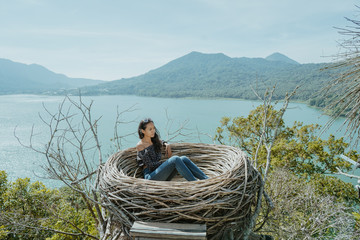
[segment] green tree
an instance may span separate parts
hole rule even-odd
[[[320,127],[319,125],[305,125],[296,121],[292,127],[287,127],[282,119],[279,128],[280,131],[274,143],[272,151],[272,168],[281,167],[285,167],[297,174],[302,175],[311,175],[317,173],[323,174],[336,172],[337,167],[343,170],[350,170],[350,164],[342,160],[338,155],[344,154],[352,158],[358,158],[357,151],[346,151],[348,145],[343,138],[337,139],[332,135],[326,140],[320,138],[317,134]],[[236,117],[232,119],[228,117],[223,117],[221,121],[221,126],[217,128],[217,132],[214,139],[223,144],[228,144],[236,146],[247,152],[250,156],[254,156],[263,131],[262,117],[263,119],[263,105],[260,105],[246,117]],[[267,121],[269,126],[265,135],[264,142],[267,143],[271,140],[267,137],[272,135],[274,123],[274,118],[279,112],[271,107]],[[264,164],[266,157],[266,151],[265,147],[261,147],[258,153],[258,157],[260,165]]]
[[[82,197],[78,193],[74,192],[66,187],[64,187],[58,190],[59,201],[51,207],[52,214],[51,218],[44,219],[41,223],[42,226],[48,229],[52,229],[53,235],[46,239],[51,240],[69,240],[98,239],[98,231],[96,227],[96,223],[90,212],[87,207]]]
[[[51,217],[51,211],[46,207],[57,200],[54,196],[55,190],[51,190],[45,187],[42,183],[38,182],[30,183],[30,178],[18,179],[14,182],[8,183],[6,177],[2,177],[0,185],[7,187],[1,189],[3,190],[0,198],[2,202],[1,208],[0,225],[0,230],[2,230],[2,239],[43,239],[46,237],[50,236],[50,233],[44,229],[40,228],[40,219]],[[6,176],[6,173],[1,172],[0,176]]]
[[[296,121],[292,127],[285,126],[284,120],[280,120],[280,124],[279,133],[273,144],[271,155],[272,163],[271,168],[275,169],[280,167],[288,169],[297,175],[307,179],[311,179],[318,183],[318,190],[330,194],[343,200],[348,200],[352,202],[358,202],[357,195],[351,184],[346,184],[340,180],[336,181],[331,176],[323,174],[331,174],[337,172],[337,168],[346,171],[351,170],[351,165],[340,158],[340,154],[344,154],[353,159],[357,159],[359,155],[355,150],[347,150],[349,145],[341,138],[337,139],[331,134],[327,140],[322,139],[317,135],[320,129],[320,125],[305,125]],[[223,144],[229,144],[238,147],[248,153],[249,156],[254,157],[260,140],[263,129],[262,118],[263,120],[263,105],[260,105],[246,117],[236,117],[232,119],[227,117],[223,117],[214,139]],[[267,136],[271,136],[274,124],[274,118],[279,112],[271,107],[267,119],[268,128],[263,141],[267,144],[271,139]],[[263,168],[266,160],[267,151],[263,145],[258,150],[258,158],[259,168]],[[321,187],[322,186],[327,186],[327,188]]]
[[[18,179],[14,182],[7,182],[7,175],[4,171],[0,171],[0,239],[8,240],[25,239],[47,239],[51,240],[90,239],[97,239],[98,233],[95,222],[87,208],[86,204],[80,194],[72,191],[68,187],[63,187],[59,189],[50,189],[46,187],[40,182],[31,183],[29,178]]]
[[[321,174],[315,173],[317,174],[312,175],[309,181],[309,182],[317,192],[322,194],[325,195],[329,195],[334,196],[337,201],[342,202],[348,203],[348,205],[356,204],[360,202],[359,201],[358,195],[355,189],[351,183],[346,183],[337,177],[324,175],[325,174]]]

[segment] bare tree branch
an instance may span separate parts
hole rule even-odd
[[[287,94],[284,100],[283,105],[279,111],[279,113],[275,119],[274,131],[270,134],[268,121],[269,115],[269,111],[272,105],[272,97],[275,90],[275,86],[271,91],[266,90],[263,101],[264,107],[263,112],[264,110],[263,117],[263,127],[262,131],[261,138],[258,144],[260,145],[265,145],[267,152],[266,165],[265,170],[262,177],[262,183],[259,189],[257,200],[257,203],[255,208],[254,213],[251,217],[250,222],[248,228],[244,232],[244,239],[246,240],[249,238],[250,234],[256,223],[256,221],[259,215],[262,203],[262,197],[264,194],[264,189],[271,163],[271,153],[274,142],[279,132],[280,123],[287,108],[291,97],[295,94],[298,87],[295,88],[291,94]],[[258,155],[257,153],[260,147],[258,145],[254,161],[256,164]],[[263,141],[265,137],[268,141]]]
[[[122,140],[129,136],[133,135],[137,132],[133,132],[123,135],[119,135],[119,127],[120,125],[129,124],[135,122],[135,119],[134,119],[130,121],[126,121],[122,119],[122,116],[126,113],[132,112],[138,110],[136,107],[137,104],[135,104],[122,111],[119,111],[119,107],[117,107],[117,112],[116,119],[114,127],[114,137],[113,139],[115,147],[116,150],[119,151],[121,150],[122,142]]]
[[[108,206],[98,198],[100,194],[98,190],[99,174],[101,170],[103,162],[103,155],[101,145],[99,138],[98,127],[100,123],[101,117],[93,118],[92,113],[93,101],[86,103],[80,94],[76,101],[68,96],[66,96],[53,114],[43,103],[45,114],[39,114],[40,119],[47,127],[49,132],[47,140],[44,148],[35,147],[33,144],[36,134],[33,125],[27,145],[16,134],[16,127],[13,133],[21,145],[41,154],[45,157],[47,163],[45,168],[50,178],[59,180],[73,191],[79,193],[92,217],[97,225],[101,239],[110,235],[106,232],[110,227],[111,222],[107,213]],[[134,105],[120,112],[118,107],[114,129],[114,143],[119,150],[124,137],[132,134],[120,135],[120,125],[134,122],[122,120],[123,114],[137,110]],[[73,233],[73,236],[82,236],[93,237],[81,229],[69,219],[62,219],[77,229],[78,233]],[[118,232],[114,232],[112,236],[118,235]],[[61,234],[61,231],[56,232]]]
[[[360,139],[360,120],[359,116],[360,112],[360,53],[359,49],[360,45],[360,21],[352,19],[346,18],[352,25],[342,28],[336,28],[340,34],[348,38],[339,42],[340,52],[334,56],[334,63],[330,64],[322,70],[330,71],[334,77],[322,90],[322,97],[328,101],[326,108],[331,115],[331,118],[324,127],[324,131],[328,129],[339,117],[345,116],[346,119],[341,127],[346,129],[345,134],[354,140],[354,145],[357,145]]]

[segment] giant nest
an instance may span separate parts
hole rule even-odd
[[[194,223],[207,224],[207,239],[221,239],[226,235],[230,234],[235,238],[241,238],[243,232],[247,227],[253,212],[261,182],[260,173],[252,166],[245,153],[234,147],[222,145],[183,143],[171,144],[173,155],[187,156],[207,174],[210,179],[188,182],[180,176],[175,177],[172,181],[156,181],[143,179],[141,168],[137,168],[136,157],[136,148],[130,148],[116,153],[111,156],[102,169],[99,182],[102,195],[102,201],[108,206],[113,219],[122,230],[125,237],[129,237],[130,228],[135,221],[165,222],[178,223]]]

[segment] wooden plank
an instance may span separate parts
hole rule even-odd
[[[135,221],[130,231],[131,235],[137,239],[141,239],[145,238],[150,239],[182,239],[206,240],[206,224],[191,224],[169,223],[163,223],[147,222]]]

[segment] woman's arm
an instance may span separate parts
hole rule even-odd
[[[166,143],[168,142],[163,141],[163,145],[165,148],[165,155],[168,159],[169,158],[172,156],[172,152],[171,149],[170,144]]]

